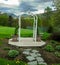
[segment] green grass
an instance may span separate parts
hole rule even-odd
[[[9,60],[0,58],[0,65],[28,65],[24,62],[20,61],[16,60],[18,61],[14,60],[13,61]]]
[[[0,38],[9,38],[14,34],[15,28],[13,27],[6,27],[0,26]],[[33,33],[32,34],[32,30],[26,29],[21,29],[21,36],[24,37],[31,37]]]
[[[21,36],[24,37],[32,37],[33,35],[33,34],[32,30],[26,29],[21,29]]]

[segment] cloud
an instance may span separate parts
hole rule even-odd
[[[33,0],[38,3],[49,2],[53,0],[51,0]]]
[[[14,6],[18,6],[20,4],[19,1],[20,0],[0,0],[0,3],[7,5],[9,5],[12,6],[10,5]]]
[[[30,2],[22,2],[19,7],[21,11],[26,11],[24,12],[29,11],[36,11],[38,9],[34,8],[36,7],[30,4],[28,3]]]
[[[12,11],[13,9],[16,9],[16,12],[18,10],[19,12],[33,11],[34,12],[34,11],[37,11],[37,12],[43,12],[45,8],[46,8],[47,6],[52,7],[52,0],[13,0],[13,1],[12,0],[9,0],[10,1],[11,1],[10,4],[8,3],[8,4],[6,4],[5,3],[3,4],[3,2],[2,2],[3,0],[0,0],[0,7],[5,7],[5,8],[12,8]],[[12,7],[13,5],[12,4],[16,3],[16,1],[19,1],[19,6],[18,6],[17,7],[14,5],[14,7]],[[8,0],[5,0],[7,2]],[[8,10],[11,10],[11,9],[8,9]],[[13,3],[11,3],[11,2],[13,2]],[[14,2],[13,1],[14,1]],[[5,9],[6,10],[6,9]]]
[[[20,10],[24,11],[22,10],[26,11],[30,10],[33,11],[38,10],[36,11],[40,10],[44,10],[47,6],[51,7],[52,5],[52,0],[22,0],[20,6]]]

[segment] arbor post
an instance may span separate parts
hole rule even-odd
[[[37,23],[38,19],[37,15],[34,15],[34,19],[33,30],[33,39],[36,43],[37,39]]]
[[[19,21],[18,22],[19,26],[18,33],[19,37],[19,41],[20,43],[21,31],[21,15],[19,15]]]

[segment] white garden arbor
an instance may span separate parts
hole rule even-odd
[[[31,15],[33,18],[34,19],[33,24],[33,41],[36,42],[37,40],[37,27],[38,19],[37,15],[29,12],[25,13],[19,15],[19,19],[18,23],[19,27],[18,32],[19,32],[18,37],[19,35],[19,43],[21,39],[21,22],[22,24],[21,20],[21,16],[24,14]]]
[[[25,13],[23,13],[18,16],[19,20],[18,23],[19,27],[18,32],[18,41],[12,41],[13,38],[9,39],[9,44],[18,46],[23,47],[25,47],[28,46],[26,47],[35,46],[33,47],[37,46],[41,46],[45,45],[45,41],[44,43],[41,39],[41,41],[37,41],[37,30],[38,24],[37,26],[38,20],[38,19],[37,15],[29,12]],[[21,22],[22,24],[21,20],[21,16],[24,14],[31,15],[33,18],[34,19],[33,23],[34,21],[33,26],[33,37],[29,37],[25,38],[26,37],[21,37]]]
[[[25,13],[27,12],[23,13],[23,12],[19,14],[19,11],[18,14],[15,12],[14,14],[16,15],[17,14],[18,16],[19,21],[18,22],[19,27],[18,30],[18,39],[17,37],[18,41],[13,41],[12,42],[13,38],[9,39],[9,40],[8,44],[21,47],[33,47],[31,46],[36,47],[42,46],[46,44],[45,42],[41,40],[39,41],[37,41],[37,30],[38,24],[37,26],[38,20],[38,18],[36,12],[35,15],[32,11],[31,13],[29,12]],[[34,21],[33,26],[33,37],[29,37],[25,38],[26,37],[21,37],[21,22],[22,24],[21,20],[21,16],[24,14],[31,15],[33,18],[34,19],[33,23]]]

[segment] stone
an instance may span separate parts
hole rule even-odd
[[[34,50],[31,51],[34,53],[38,53],[40,51]]]
[[[41,57],[36,57],[36,59],[39,63],[40,60],[40,62],[44,62],[44,59]]]
[[[28,55],[30,54],[30,52],[24,51],[23,54]]]
[[[35,54],[38,56],[41,56],[41,54],[39,53]]]
[[[35,58],[31,56],[27,56],[26,58],[30,61],[36,60],[35,59]]]
[[[33,62],[28,62],[28,65],[37,65],[37,61],[31,61]]]
[[[37,54],[35,53],[31,53],[29,54],[33,57],[37,57]]]
[[[47,65],[47,63],[43,62],[38,62],[38,64]]]

